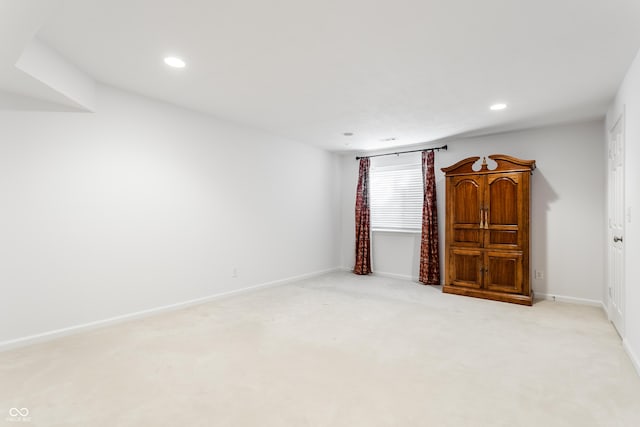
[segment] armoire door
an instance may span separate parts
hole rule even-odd
[[[449,255],[449,265],[448,269],[449,275],[447,283],[458,286],[478,289],[482,287],[483,258],[483,251],[475,249],[459,248],[451,248]]]
[[[523,290],[523,257],[521,252],[512,252],[496,251],[486,250],[485,255],[484,264],[485,268],[484,273],[484,288],[488,290],[495,291],[513,293],[521,293]]]
[[[482,219],[482,208],[484,188],[484,177],[472,176],[460,176],[452,179],[448,184],[447,190],[449,194],[447,197],[447,214],[449,217],[447,231],[450,235],[450,244],[459,247],[469,247],[478,248],[482,247],[483,238]]]
[[[484,225],[485,231],[483,247],[490,249],[517,250],[522,248],[522,237],[521,232],[523,228],[525,202],[522,189],[523,174],[517,173],[502,173],[504,174],[488,175],[484,192],[484,200],[485,218]]]

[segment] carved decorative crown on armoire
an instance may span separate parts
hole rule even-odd
[[[473,166],[481,157],[470,157],[442,170],[446,176],[446,220],[445,281],[443,292],[527,305],[532,305],[533,296],[530,286],[529,259],[530,201],[530,176],[535,168],[535,160],[524,160],[504,155],[497,154],[488,156],[498,164],[494,169],[489,169],[485,158],[479,170],[473,170]]]

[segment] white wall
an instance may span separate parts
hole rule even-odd
[[[558,296],[590,303],[601,302],[604,277],[604,221],[605,205],[604,164],[605,142],[602,120],[584,123],[556,126],[488,136],[447,141],[449,150],[436,153],[436,174],[441,244],[444,245],[444,174],[439,170],[467,157],[506,154],[526,159],[536,159],[537,168],[532,177],[531,270],[538,269],[544,271],[544,279],[531,282],[537,295]],[[372,267],[374,272],[417,280],[419,268],[419,234],[402,234],[374,232],[372,240]],[[357,176],[357,162],[352,155],[344,155],[341,160],[343,183],[342,208],[342,267],[350,269],[354,266],[354,205]]]
[[[335,238],[339,228],[339,169],[336,155],[252,130],[218,121],[213,118],[103,86],[97,86],[97,113],[62,113],[0,112],[0,314],[0,344],[34,335],[282,279],[338,267],[340,250]],[[231,277],[236,267],[238,278]]]
[[[625,123],[625,208],[631,210],[631,219],[627,218],[624,240],[625,250],[625,280],[626,296],[625,317],[624,344],[635,364],[636,368],[640,373],[640,262],[640,223],[639,219],[640,209],[640,171],[638,167],[640,163],[640,52],[629,70],[607,115],[607,131],[613,126],[620,115],[624,111]]]

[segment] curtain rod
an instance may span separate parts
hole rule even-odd
[[[378,157],[381,156],[396,155],[408,153],[419,152],[430,151],[434,151],[447,150],[447,145],[443,145],[443,146],[431,148],[405,151],[397,152],[367,156],[356,156],[356,160],[358,160],[364,158]]]

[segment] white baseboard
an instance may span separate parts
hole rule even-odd
[[[376,270],[371,273],[372,276],[376,276],[390,278],[405,280],[413,280],[415,279],[408,275],[395,274],[395,273],[380,272]],[[341,271],[353,273],[353,268],[351,267],[342,266],[340,269]]]
[[[371,275],[373,276],[389,278],[401,280],[405,280],[413,282],[419,282],[419,277],[414,277],[407,275],[385,272],[374,271]],[[352,272],[352,269],[347,267],[341,267],[339,270],[346,272]],[[441,286],[445,283],[441,283],[440,286]]]
[[[186,301],[127,314],[105,319],[41,333],[6,341],[0,342],[0,352],[22,347],[33,344],[52,340],[58,338],[124,322],[184,308],[209,302],[214,300],[254,291],[261,289],[278,286],[297,281],[316,277],[336,271],[340,271],[340,268],[332,268],[324,270],[272,281],[236,290],[224,292]]]
[[[573,297],[551,294],[541,293],[534,290],[534,296],[536,300],[548,300],[562,302],[577,304],[593,306],[601,308],[607,312],[602,301],[596,300]]]
[[[640,359],[634,352],[629,344],[627,339],[623,339],[623,347],[628,355],[635,369],[637,374],[640,376]]]
[[[413,281],[417,281],[419,279],[408,275],[404,275],[392,273],[384,272],[378,272],[376,271],[371,274],[374,276],[389,278],[403,280]]]
[[[608,304],[604,301],[603,300],[601,304],[603,311],[604,311],[606,316],[608,320],[611,320],[610,312],[609,311]]]

